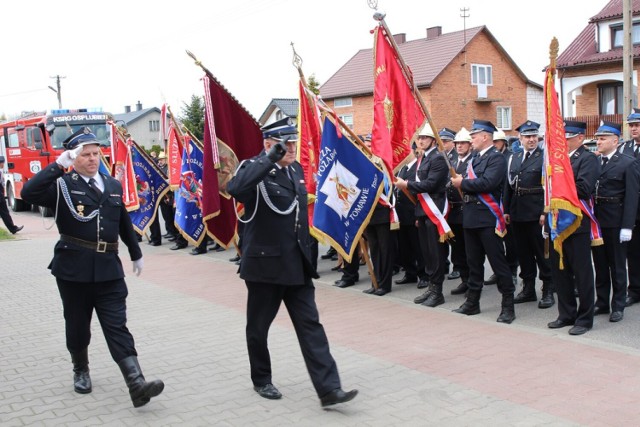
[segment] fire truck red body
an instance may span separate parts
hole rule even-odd
[[[111,153],[111,142],[110,127],[106,125],[108,120],[113,120],[112,114],[104,112],[86,109],[76,110],[54,110],[48,113],[35,113],[21,117],[17,119],[0,123],[0,155],[4,156],[6,160],[3,172],[5,191],[10,206],[13,211],[21,211],[31,207],[22,201],[20,194],[24,184],[43,168],[54,161],[64,150],[62,143],[70,134],[83,127],[89,127],[99,140],[104,155],[109,157]]]

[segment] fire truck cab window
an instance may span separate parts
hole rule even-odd
[[[9,134],[8,147],[11,148],[15,148],[19,147],[19,140],[18,135],[15,130],[9,130]]]

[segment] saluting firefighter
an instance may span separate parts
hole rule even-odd
[[[245,281],[248,292],[246,336],[252,381],[256,392],[263,398],[280,399],[282,395],[273,384],[268,339],[269,329],[283,301],[293,323],[306,366],[322,406],[326,406],[349,401],[356,396],[357,390],[343,392],[336,364],[330,352],[329,345],[315,302],[315,290],[312,279],[319,277],[313,266],[311,255],[312,240],[309,231],[307,208],[307,194],[302,167],[296,160],[297,129],[286,117],[262,128],[264,139],[264,151],[256,157],[241,163],[227,187],[228,193],[245,206],[245,224],[242,248],[243,252],[239,269],[240,277]]]
[[[604,244],[592,248],[595,271],[596,301],[594,315],[610,314],[609,318],[610,322],[618,322],[623,319],[626,302],[627,273],[626,268],[627,245],[631,238],[637,215],[639,186],[637,164],[635,158],[617,152],[621,126],[615,123],[604,121],[595,134],[597,138],[597,149],[600,154],[601,168],[595,189],[595,215],[600,225]]]
[[[505,187],[504,202],[505,219],[513,230],[516,247],[516,252],[521,271],[520,276],[523,281],[522,291],[515,296],[514,304],[537,301],[535,286],[537,269],[542,283],[542,297],[538,305],[539,308],[549,308],[555,304],[553,293],[549,260],[544,257],[544,241],[542,234],[545,219],[544,208],[544,191],[542,185],[543,151],[538,145],[539,123],[528,120],[516,129],[519,133],[523,151],[513,155],[508,167],[508,181]]]
[[[118,255],[119,248],[118,237],[127,247],[135,274],[140,275],[143,267],[143,257],[128,213],[124,206],[122,185],[114,178],[99,173],[100,151],[99,142],[87,127],[74,133],[62,143],[65,150],[55,162],[46,167],[25,184],[21,194],[26,202],[57,210],[55,217],[61,239],[55,245],[53,261],[48,265],[56,279],[63,305],[66,334],[66,344],[72,359],[74,375],[74,390],[79,393],[89,393],[93,390],[89,373],[88,348],[91,336],[90,326],[93,310],[97,314],[112,358],[119,366],[126,382],[134,407],[143,406],[163,391],[164,385],[160,380],[146,382],[138,363],[134,340],[126,325],[126,298],[128,293],[121,261]],[[74,170],[65,174],[64,170],[72,166]]]

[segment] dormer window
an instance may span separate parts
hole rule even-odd
[[[611,35],[612,49],[624,47],[623,46],[624,33],[622,24],[618,24],[620,25],[611,26]],[[640,43],[640,23],[634,23],[632,33],[632,43],[636,44]]]

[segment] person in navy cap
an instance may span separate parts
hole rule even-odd
[[[62,143],[66,151],[50,164],[25,183],[21,194],[26,202],[53,209],[60,237],[55,246],[53,259],[49,267],[56,280],[63,305],[66,334],[66,344],[72,359],[74,375],[74,390],[79,393],[91,393],[92,387],[89,371],[88,348],[91,336],[90,326],[93,310],[97,313],[112,359],[117,362],[125,379],[134,407],[141,407],[163,391],[164,383],[158,380],[147,382],[138,363],[134,340],[126,325],[126,299],[128,292],[124,277],[124,271],[118,255],[120,238],[126,246],[133,264],[133,272],[139,276],[143,267],[143,257],[128,213],[122,199],[123,190],[120,182],[109,176],[99,173],[100,151],[99,143],[93,133],[87,128],[76,131]],[[71,173],[64,171],[73,165]]]
[[[628,278],[628,290],[626,302],[626,306],[630,306],[636,303],[640,302],[640,263],[637,262],[640,258],[640,233],[635,232],[628,244],[627,258]],[[631,156],[635,158],[640,158],[640,109],[634,108],[632,113],[627,118],[627,122],[629,129],[631,139],[622,145],[619,149],[621,153]],[[640,222],[640,207],[636,217],[635,226],[635,230],[639,230]]]
[[[0,217],[3,221],[9,232],[15,234],[22,230],[24,226],[16,226],[9,212],[5,198],[4,182],[3,171],[5,163],[5,157],[0,155]]]
[[[438,133],[443,144],[443,154],[447,156],[449,160],[450,164],[454,164],[457,159],[457,152],[455,148],[454,140],[457,133],[453,130],[445,127],[441,129]]]
[[[538,144],[539,124],[530,120],[517,127],[523,151],[512,156],[507,172],[508,182],[505,187],[504,202],[505,220],[512,227],[516,248],[516,253],[520,267],[520,276],[523,281],[522,291],[516,295],[514,300],[515,304],[537,301],[535,285],[537,271],[542,282],[542,297],[538,305],[539,308],[548,308],[555,305],[549,260],[544,256],[544,241],[542,234],[545,218],[544,210],[545,204],[542,183],[542,173],[544,153]]]
[[[563,266],[560,270],[560,257],[551,244],[550,257],[552,279],[556,289],[558,300],[558,318],[547,324],[549,328],[554,329],[570,326],[569,335],[582,335],[591,329],[593,325],[593,312],[595,295],[594,276],[591,259],[591,218],[584,213],[579,227],[562,242]],[[587,209],[590,203],[600,169],[600,165],[596,156],[583,145],[587,126],[585,122],[575,121],[565,121],[564,125],[565,129],[568,152],[578,197]],[[549,229],[548,218],[545,229]],[[575,288],[578,294],[576,302]]]
[[[486,256],[498,278],[497,285],[502,296],[501,311],[496,321],[509,324],[515,320],[514,299],[514,287],[510,269],[505,256],[502,236],[506,230],[502,211],[500,205],[506,172],[506,162],[503,155],[493,148],[493,134],[497,129],[490,121],[474,120],[470,132],[472,140],[472,146],[476,153],[471,161],[466,177],[459,175],[451,179],[452,185],[464,192],[463,223],[467,260],[470,271],[469,275],[467,296],[465,301],[455,312],[467,315],[474,315],[480,313],[480,298],[484,280],[484,265]]]
[[[306,191],[302,167],[296,160],[297,129],[288,117],[263,127],[264,151],[254,158],[242,162],[227,186],[228,192],[238,201],[244,203],[246,212],[252,213],[244,223],[243,250],[239,271],[240,277],[245,281],[248,292],[246,336],[252,381],[256,392],[265,399],[279,399],[283,396],[273,384],[268,342],[269,329],[282,303],[286,306],[295,329],[309,375],[323,407],[349,401],[356,396],[357,390],[343,391],[336,363],[331,354],[327,337],[319,318],[312,279],[319,277],[311,259],[312,240],[309,232]]]
[[[610,314],[609,319],[612,323],[622,321],[626,304],[627,282],[626,260],[628,243],[632,237],[632,230],[636,221],[638,205],[638,195],[640,184],[638,180],[637,165],[634,158],[617,151],[621,125],[612,122],[604,121],[596,131],[597,147],[600,156],[601,168],[595,188],[595,214],[602,231],[603,245],[592,248],[595,271],[596,301],[594,315]]]

